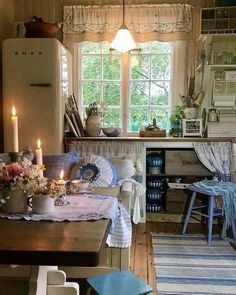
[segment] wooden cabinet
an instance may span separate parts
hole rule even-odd
[[[236,7],[231,6],[233,7],[221,7],[203,8],[201,11],[201,34],[232,34],[236,33]]]
[[[187,185],[205,178],[211,178],[212,176],[211,172],[205,168],[198,158],[193,148],[167,148],[159,149],[151,148],[146,150],[146,208],[147,212],[178,214],[183,214],[186,205],[187,197],[185,189]],[[171,189],[172,185],[184,189]]]
[[[197,157],[197,156],[194,150],[166,150],[165,153],[165,173],[166,175],[177,176],[186,176],[190,175],[195,176],[209,176],[211,175],[209,171],[204,167]]]
[[[206,85],[208,94],[210,96],[209,105],[210,109],[212,107],[216,108],[220,111],[223,109],[236,109],[236,98],[235,94],[236,84],[236,78],[230,79],[229,77],[236,77],[236,6],[230,6],[228,7],[221,7],[203,8],[201,11],[201,28],[200,32],[201,34],[199,40],[203,42],[202,46],[204,47],[207,57],[204,74],[204,80],[208,80],[208,84]],[[210,75],[207,77],[207,72]]]
[[[148,149],[146,157],[146,165],[147,169],[146,174],[146,208],[147,212],[160,212],[166,209],[166,204],[165,197],[167,185],[166,182],[164,164],[165,166],[165,151],[161,149],[158,150],[154,149]]]

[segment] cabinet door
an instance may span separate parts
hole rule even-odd
[[[194,150],[166,150],[165,172],[168,175],[180,175],[178,176],[185,175],[207,176],[211,176],[211,172],[207,170],[199,160]]]

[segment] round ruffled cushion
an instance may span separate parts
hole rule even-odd
[[[90,180],[90,187],[100,187],[113,186],[116,182],[116,175],[115,170],[111,162],[107,160],[101,156],[97,155],[93,155],[84,158],[79,161],[73,168],[70,175],[70,179],[77,179],[81,178],[83,179]]]

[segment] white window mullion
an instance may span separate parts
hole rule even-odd
[[[103,66],[103,56],[104,58],[102,50],[99,55],[101,60],[101,70],[100,68],[101,72],[100,82],[101,86],[100,84],[101,98],[101,102],[104,102],[104,90],[103,92],[104,88],[103,90],[104,85],[103,76],[103,69],[104,71]]]
[[[152,82],[153,84],[151,75],[152,71],[152,68],[151,63],[152,59],[152,55],[151,53],[147,56],[149,56],[149,93],[148,108],[148,118],[151,118],[151,98],[150,100],[151,96],[151,90],[152,84]],[[149,48],[150,50],[150,47]]]
[[[122,113],[121,118],[123,132],[128,132],[129,122],[129,79],[130,75],[129,66],[129,54],[127,53],[123,53],[125,54],[121,54],[121,115]]]
[[[73,72],[74,76],[73,81],[73,92],[77,94],[77,100],[80,113],[81,116],[82,114],[82,71],[77,69],[81,69],[82,67],[82,57],[81,50],[82,46],[81,43],[80,43],[73,47],[75,52],[74,56],[73,67]],[[79,66],[76,66],[77,65]]]

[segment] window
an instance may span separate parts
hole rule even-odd
[[[121,127],[124,132],[137,132],[144,126],[152,123],[154,118],[160,128],[168,128],[172,97],[172,76],[173,68],[172,64],[173,50],[172,44],[155,41],[139,44],[141,51],[133,51],[129,54],[120,54],[116,52],[110,52],[110,44],[107,42],[96,43],[90,42],[82,42],[77,44],[78,60],[78,68],[76,69],[78,76],[78,92],[79,104],[83,111],[83,118],[85,115],[85,110],[88,105],[95,102],[106,106],[104,118],[104,127],[112,126]]]

